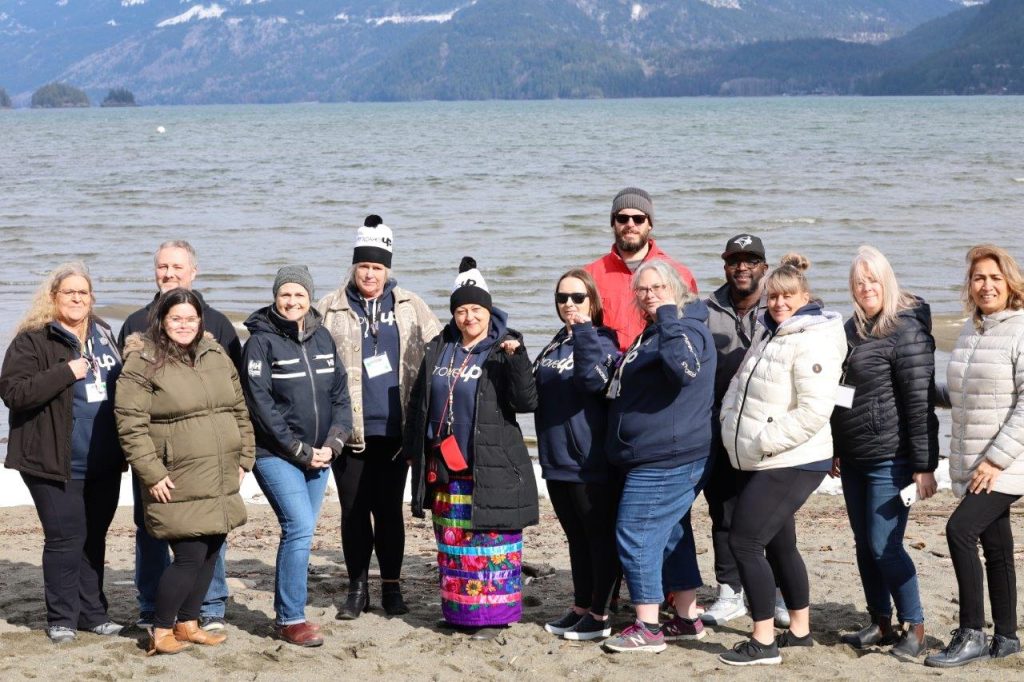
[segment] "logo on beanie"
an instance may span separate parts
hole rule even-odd
[[[476,280],[471,278],[467,278],[460,283],[459,287],[473,286],[477,286]]]
[[[733,243],[738,245],[742,248],[746,248],[751,244],[753,240],[751,236],[747,235],[743,235],[733,240]]]

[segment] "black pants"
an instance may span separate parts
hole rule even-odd
[[[403,455],[395,456],[401,446],[401,440],[369,436],[364,452],[356,453],[347,448],[333,465],[342,511],[341,531],[342,547],[350,582],[366,581],[372,554],[375,549],[382,580],[399,580],[404,554],[405,535],[403,508],[403,498],[408,472],[408,465]]]
[[[154,626],[160,628],[171,628],[176,623],[198,620],[203,600],[212,579],[220,549],[226,538],[225,534],[173,540],[169,542],[173,555],[173,561],[161,575],[157,592]]]
[[[779,584],[788,609],[798,610],[809,606],[809,584],[805,565],[797,547],[794,515],[823,480],[826,473],[786,468],[741,473],[741,488],[732,522],[730,545],[737,562],[742,584],[747,596],[753,621],[773,619],[775,608],[775,586]]]
[[[725,449],[715,451],[715,459],[711,467],[711,472],[703,491],[707,502],[711,521],[711,532],[714,557],[714,568],[716,579],[719,585],[726,585],[738,592],[741,588],[741,583],[738,566],[729,543],[732,521],[740,489],[739,472],[732,467]]]
[[[1010,506],[1021,497],[997,492],[973,494],[968,492],[953,512],[946,526],[947,541],[958,584],[960,609],[959,624],[963,627],[981,630],[984,625],[984,599],[982,567],[978,554],[979,538],[985,557],[985,572],[987,578],[995,632],[1006,637],[1016,637],[1017,623],[1017,595],[1014,559],[1014,544],[1010,519]]]
[[[106,534],[117,508],[121,478],[119,474],[88,480],[53,481],[22,473],[22,477],[33,499],[44,532],[43,569],[45,599],[48,625],[87,629],[108,622],[107,600],[103,591]]]
[[[568,540],[575,607],[591,610],[595,615],[605,615],[620,572],[615,533],[619,488],[611,483],[573,483],[558,481],[547,481],[547,490],[556,514]]]

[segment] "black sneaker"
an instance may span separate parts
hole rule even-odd
[[[734,646],[733,650],[720,655],[719,660],[724,663],[736,666],[781,664],[782,659],[777,645],[774,641],[768,645],[762,644],[751,638],[740,642]]]
[[[814,643],[810,633],[802,637],[796,636],[792,631],[788,629],[776,637],[776,646],[779,648],[804,647],[813,647]]]
[[[580,641],[587,641],[609,637],[611,633],[610,618],[603,621],[596,620],[588,611],[574,626],[563,632],[563,638],[567,640]]]
[[[1003,636],[996,633],[992,638],[989,652],[990,658],[1002,658],[1021,652],[1021,645],[1019,639]]]
[[[959,628],[951,632],[952,637],[949,644],[940,652],[928,656],[925,660],[924,665],[930,667],[948,668],[962,666],[976,660],[990,657],[990,648],[987,636],[982,631],[969,628]]]
[[[578,614],[570,608],[563,616],[558,619],[545,624],[544,629],[550,633],[557,635],[562,635],[573,627],[582,620],[584,616],[582,614]]]

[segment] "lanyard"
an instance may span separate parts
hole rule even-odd
[[[90,334],[82,348],[81,357],[89,362],[89,369],[94,373],[95,377],[94,383],[98,386],[103,385],[99,362],[93,351],[93,340]]]
[[[367,324],[367,331],[373,336],[374,344],[373,355],[377,355],[381,305],[380,297],[373,299],[368,299],[360,297],[361,303]]]
[[[462,362],[458,371],[458,375],[453,375],[454,363],[458,347],[457,343],[452,345],[452,353],[448,368],[448,399],[442,411],[440,422],[446,422],[448,429],[448,434],[453,434],[454,418],[454,399],[455,387],[460,376],[461,377],[467,366],[478,341],[466,349],[466,355]]]
[[[642,332],[633,343],[620,358],[612,379],[606,392],[607,399],[615,399],[621,394],[621,378],[628,358],[631,353],[639,347],[644,338]]]

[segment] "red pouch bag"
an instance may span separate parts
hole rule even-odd
[[[462,453],[458,443],[454,435],[448,435],[437,445],[445,464],[449,471],[457,473],[468,469],[468,465]]]

